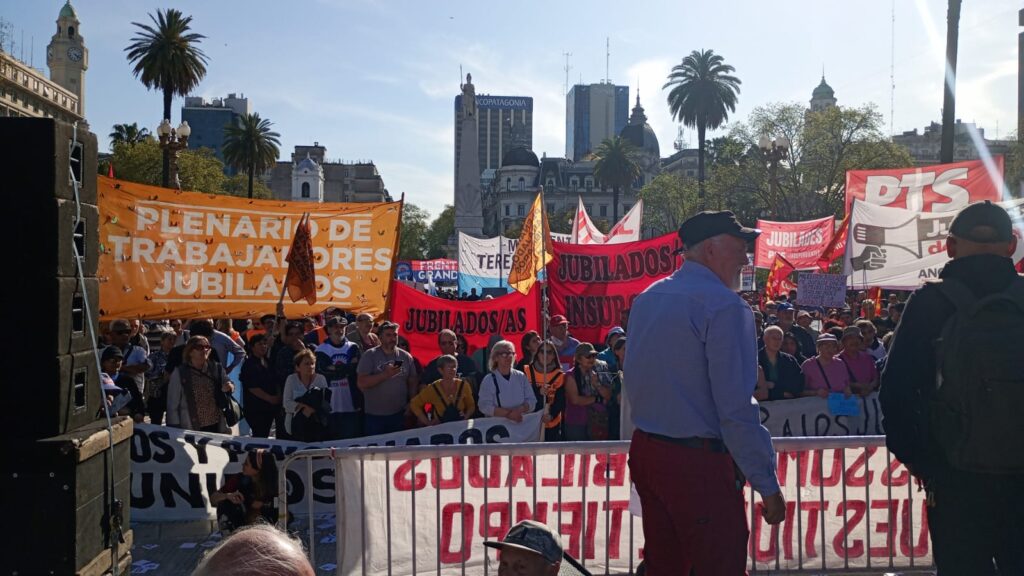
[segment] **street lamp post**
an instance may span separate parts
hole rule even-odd
[[[183,121],[177,128],[173,128],[168,119],[164,119],[158,127],[157,132],[159,139],[159,144],[163,152],[162,186],[169,187],[172,179],[176,189],[181,189],[177,162],[179,150],[186,149],[191,130],[187,121]]]
[[[776,188],[778,185],[778,167],[779,163],[787,159],[791,145],[790,140],[783,135],[772,140],[767,135],[763,135],[759,140],[758,147],[765,162],[767,162],[769,170],[769,197],[774,203],[776,196]]]

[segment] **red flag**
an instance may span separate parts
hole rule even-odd
[[[776,254],[768,274],[765,289],[766,296],[770,298],[774,298],[780,294],[786,293],[794,287],[788,279],[791,273],[795,271],[795,267],[783,257],[779,254]]]
[[[110,178],[115,178],[114,170],[113,166],[112,161],[108,163],[108,172],[107,176]]]
[[[316,292],[316,281],[314,269],[314,260],[308,216],[306,213],[297,225],[292,245],[286,259],[289,265],[285,281],[287,292],[293,303],[304,298],[309,305],[315,304],[317,299]]]
[[[883,289],[880,287],[874,287],[869,290],[866,296],[874,302],[874,309],[875,317],[879,315],[882,307]]]
[[[851,211],[848,211],[841,223],[839,228],[834,234],[832,239],[823,251],[817,262],[819,269],[823,272],[827,273],[829,268],[834,261],[845,253],[845,248],[848,232]]]

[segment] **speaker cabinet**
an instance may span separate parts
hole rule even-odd
[[[130,529],[130,443],[133,427],[130,418],[118,417],[113,422],[113,453],[109,450],[111,439],[104,421],[91,424],[64,435],[28,443],[14,450],[13,472],[4,480],[10,484],[5,491],[13,508],[10,520],[16,528],[6,531],[3,542],[6,573],[100,575],[114,568],[114,574],[122,574],[129,565],[132,536]],[[119,537],[115,525],[122,529]]]

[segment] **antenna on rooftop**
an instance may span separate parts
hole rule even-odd
[[[610,67],[610,38],[606,36],[606,70],[605,83],[610,83],[610,71],[609,73]]]
[[[568,52],[564,52],[563,54],[565,58],[565,65],[564,69],[565,75],[565,81],[564,96],[567,96],[569,89],[569,73],[571,69],[570,58],[572,54]]]

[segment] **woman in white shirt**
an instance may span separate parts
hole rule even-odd
[[[307,349],[297,353],[294,360],[295,372],[287,377],[285,384],[283,398],[283,405],[285,412],[285,429],[289,434],[293,434],[292,423],[294,415],[300,411],[308,417],[312,417],[317,409],[296,401],[302,397],[311,389],[315,387],[326,389],[327,383],[324,375],[315,373],[315,355]]]
[[[515,357],[515,345],[505,339],[494,344],[491,350],[489,361],[490,372],[482,379],[479,391],[479,409],[485,416],[504,417],[516,422],[521,422],[524,414],[534,411],[536,403],[536,397],[524,373],[513,368]]]

